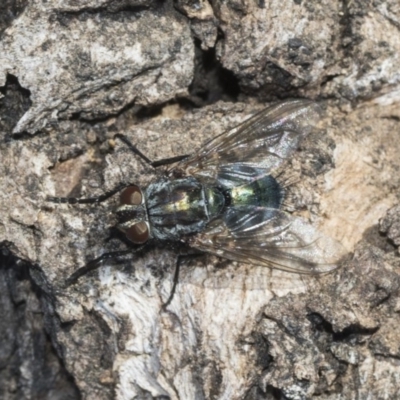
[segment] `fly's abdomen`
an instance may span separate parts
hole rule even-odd
[[[283,190],[277,181],[271,176],[266,176],[262,178],[247,184],[229,189],[225,192],[230,201],[229,206],[236,207],[253,205],[254,206],[273,208],[279,208],[283,198]]]
[[[163,240],[176,240],[185,235],[197,233],[203,230],[206,224],[218,214],[224,205],[224,196],[216,188],[206,188],[194,178],[187,178],[173,181],[165,181],[157,182],[149,186],[146,191],[146,197],[148,216],[153,237]]]

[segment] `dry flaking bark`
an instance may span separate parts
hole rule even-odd
[[[134,3],[128,11],[110,12],[105,6],[96,8],[87,4],[83,9],[73,6],[74,2],[48,3],[32,2],[22,15],[3,33],[0,45],[0,85],[4,85],[7,74],[17,75],[23,88],[29,88],[33,101],[32,106],[18,122],[14,128],[15,132],[35,132],[60,119],[78,117],[86,119],[103,118],[117,113],[129,104],[146,105],[157,104],[186,93],[192,78],[194,48],[188,25],[180,15],[176,13],[167,5],[136,13]]]
[[[41,290],[36,290],[35,286],[31,281],[30,265],[14,258],[9,251],[3,247],[0,256],[0,305],[2,321],[0,328],[1,345],[0,350],[0,398],[5,399],[11,398],[20,399],[66,399],[79,398],[79,392],[71,377],[66,371],[61,361],[55,352],[50,339],[43,328],[44,322],[42,305],[45,309],[48,301],[41,296]]]
[[[103,0],[78,4],[74,1],[7,3],[11,13],[0,21],[0,133],[0,240],[2,251],[1,343],[0,348],[2,399],[47,398],[128,399],[169,398],[192,399],[306,399],[399,398],[399,312],[399,147],[398,76],[399,17],[395,2],[327,2],[311,5],[307,2],[229,2],[183,1],[171,2]],[[111,234],[117,197],[97,206],[56,205],[46,201],[46,195],[95,196],[123,182],[144,186],[159,175],[131,154],[121,142],[111,140],[116,133],[123,133],[152,160],[191,152],[206,141],[265,106],[253,100],[292,96],[337,98],[322,104],[327,110],[323,133],[309,136],[288,166],[288,174],[295,183],[288,191],[287,210],[301,215],[348,247],[349,256],[340,269],[327,276],[307,278],[278,271],[227,262],[213,257],[185,263],[174,299],[166,311],[161,306],[169,296],[177,249],[155,249],[120,265],[110,263],[66,289],[63,282],[75,269],[105,252],[125,248],[125,244]],[[181,106],[212,104],[198,109]],[[220,102],[239,97],[239,102]]]

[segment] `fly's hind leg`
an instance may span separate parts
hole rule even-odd
[[[117,134],[113,137],[122,141],[133,153],[139,157],[147,164],[154,168],[158,168],[157,167],[169,165],[180,161],[188,157],[190,155],[185,155],[168,158],[163,159],[155,161],[152,161],[139,150],[137,148],[134,144],[131,143],[127,137],[121,134]]]
[[[162,309],[165,310],[171,302],[174,296],[178,282],[179,282],[179,277],[180,267],[184,260],[191,259],[192,259],[205,256],[205,253],[202,253],[198,252],[200,253],[186,254],[182,254],[177,256],[174,275],[173,280],[173,285],[168,298],[166,302],[162,305]]]

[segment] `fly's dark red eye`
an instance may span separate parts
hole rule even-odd
[[[121,204],[132,205],[140,205],[142,202],[143,197],[140,188],[137,186],[129,186],[122,191],[120,196],[120,200]]]
[[[149,230],[148,226],[146,222],[142,221],[135,224],[126,230],[125,233],[126,237],[131,241],[136,244],[140,244],[146,242],[149,238]]]

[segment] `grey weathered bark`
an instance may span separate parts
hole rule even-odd
[[[400,11],[396,1],[353,2],[251,1],[122,1],[5,2],[0,21],[0,169],[1,317],[0,326],[0,397],[6,399],[34,398],[141,399],[155,398],[190,399],[307,399],[400,398],[399,271],[399,193],[400,143],[397,138],[400,125],[399,96]],[[287,166],[294,179],[288,211],[303,216],[348,247],[349,257],[338,270],[326,276],[308,277],[233,263],[210,257],[185,263],[176,295],[166,312],[161,306],[170,292],[176,254],[174,249],[154,249],[124,264],[107,264],[66,289],[64,280],[81,265],[107,251],[125,249],[125,243],[109,237],[117,201],[114,197],[99,205],[57,205],[46,202],[46,196],[92,196],[111,189],[120,182],[146,185],[158,175],[111,138],[122,132],[152,160],[192,152],[208,139],[235,125],[273,99],[304,96],[321,102],[327,111],[324,134],[310,136]]]

